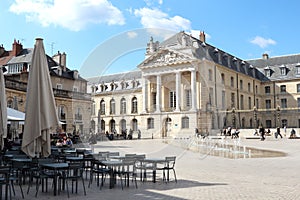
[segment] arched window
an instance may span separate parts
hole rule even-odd
[[[132,99],[132,113],[137,113],[138,112],[137,103],[137,99],[138,98],[134,97]]]
[[[147,119],[147,129],[154,129],[154,118],[151,118],[151,117]]]
[[[102,99],[100,102],[100,113],[101,115],[105,115],[105,101]]]
[[[123,118],[120,122],[120,124],[121,132],[126,130],[126,120],[124,119]]]
[[[189,119],[186,115],[186,117],[182,117],[182,129],[186,129],[189,128]]]
[[[133,131],[137,131],[138,129],[138,123],[137,119],[134,118],[132,121],[132,129]]]
[[[115,101],[116,100],[112,99],[110,101],[110,114],[115,114]]]
[[[65,106],[61,105],[58,107],[58,114],[59,120],[63,121],[67,119],[66,118]]]
[[[126,99],[124,98],[123,97],[120,101],[120,114],[126,114]]]

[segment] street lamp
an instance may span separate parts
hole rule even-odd
[[[255,128],[257,128],[257,124],[258,126],[257,121],[257,109],[255,105],[253,108],[253,112],[255,124]]]
[[[280,106],[277,106],[276,110],[277,116],[278,127],[279,125],[280,127]]]

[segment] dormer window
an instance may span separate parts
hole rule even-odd
[[[74,79],[78,79],[78,71],[76,69],[73,73],[73,77]]]
[[[300,75],[300,65],[297,65],[296,68],[296,74],[299,75]]]
[[[280,65],[280,75],[285,76],[287,73],[286,74],[287,70],[286,68],[283,64],[281,67]]]
[[[271,70],[269,66],[265,67],[267,68],[264,68],[265,74],[265,76],[270,77],[271,75]]]

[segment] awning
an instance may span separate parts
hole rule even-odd
[[[25,119],[25,113],[22,112],[11,108],[7,107],[7,120],[10,121],[24,121]]]

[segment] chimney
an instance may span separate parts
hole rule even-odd
[[[23,47],[22,45],[18,40],[17,42],[15,38],[14,41],[12,51],[12,55],[15,56],[20,55],[18,54],[22,51]]]
[[[61,55],[61,65],[64,71],[66,71],[66,54],[64,51]]]
[[[199,38],[201,42],[205,43],[206,42],[205,39],[205,35],[204,31],[200,31],[200,33]]]
[[[269,59],[269,55],[266,53],[265,52],[262,56],[263,59],[265,60]]]
[[[3,44],[1,44],[0,49],[0,57],[4,54],[5,50],[5,47],[4,49]]]

